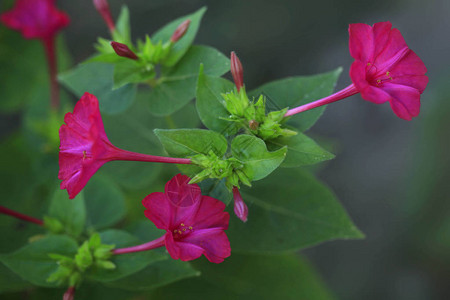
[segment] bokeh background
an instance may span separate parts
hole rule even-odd
[[[350,83],[348,72],[352,60],[348,51],[348,24],[361,22],[370,24],[381,21],[391,21],[402,33],[408,44],[422,59],[428,68],[429,84],[422,98],[422,108],[420,116],[409,122],[398,119],[387,104],[379,106],[365,101],[357,95],[329,106],[321,119],[310,131],[310,135],[323,139],[337,155],[336,159],[321,166],[318,172],[319,177],[333,189],[357,225],[367,235],[365,240],[328,242],[303,251],[317,268],[328,286],[338,299],[450,299],[450,137],[450,96],[450,0],[380,0],[376,1],[356,0],[317,0],[313,1],[279,0],[229,0],[225,1],[175,0],[109,0],[115,18],[122,4],[129,5],[134,39],[154,31],[172,19],[194,11],[204,5],[209,6],[196,40],[196,44],[209,44],[226,54],[235,49],[244,66],[246,86],[252,88],[269,81],[290,76],[315,74],[341,67],[345,68],[336,88],[341,89]],[[98,36],[108,36],[107,29],[95,10],[90,0],[76,1],[58,1],[58,5],[71,16],[72,23],[65,31],[64,35],[75,62],[80,62],[93,54],[93,46]],[[19,115],[1,114],[1,134],[11,131],[19,122]]]

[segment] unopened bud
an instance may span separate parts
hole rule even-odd
[[[234,211],[237,217],[243,221],[244,222],[248,221],[247,220],[248,212],[248,208],[246,204],[244,202],[238,188],[235,186],[233,187],[234,207]]]
[[[75,292],[75,288],[74,286],[70,286],[64,294],[63,296],[63,300],[73,300],[74,298]]]
[[[94,5],[99,13],[102,17],[107,25],[110,31],[113,32],[115,29],[115,25],[113,20],[111,14],[107,0],[93,0]]]
[[[241,63],[239,59],[236,55],[234,51],[232,51],[231,54],[231,71],[236,87],[239,93],[241,86],[242,88],[244,84],[243,81],[243,68]]]
[[[118,56],[124,57],[136,60],[139,58],[136,55],[127,45],[113,41],[112,40],[111,45]]]
[[[259,126],[259,123],[258,122],[254,120],[251,120],[247,123],[249,124],[249,128],[252,130],[257,130]]]
[[[174,32],[170,40],[174,43],[181,39],[184,36],[188,29],[191,21],[189,20],[191,19],[188,19],[186,20],[180,24]]]

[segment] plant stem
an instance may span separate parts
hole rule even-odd
[[[163,235],[163,236],[153,241],[143,244],[136,246],[124,248],[114,249],[112,252],[117,255],[118,254],[123,254],[137,252],[150,250],[161,247],[165,245],[165,235]]]
[[[55,49],[55,39],[53,36],[46,39],[42,40],[47,58],[49,75],[50,85],[50,104],[53,109],[58,110],[60,105],[59,92],[59,88],[57,80],[57,61]]]
[[[7,208],[3,206],[0,206],[0,213],[7,215],[29,222],[34,223],[41,226],[44,224],[42,220],[31,217],[20,213],[13,210]]]
[[[359,93],[355,86],[352,84],[342,90],[324,98],[317,100],[313,102],[302,105],[292,109],[288,110],[284,116],[285,117],[291,116],[295,114],[309,110],[315,108],[328,104],[335,102],[356,94]]]

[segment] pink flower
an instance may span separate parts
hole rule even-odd
[[[395,114],[402,119],[409,120],[418,115],[420,111],[420,97],[427,85],[429,79],[425,74],[427,70],[423,62],[413,51],[409,49],[398,29],[392,27],[391,22],[380,22],[371,26],[364,24],[350,24],[349,29],[350,38],[349,45],[351,56],[355,59],[350,70],[350,74],[353,84],[342,90],[325,98],[306,104],[290,110],[286,113],[285,117],[304,111],[340,100],[355,94],[360,93],[363,99],[379,104],[389,102]]]
[[[427,70],[423,62],[413,51],[409,49],[398,29],[392,28],[391,22],[380,22],[371,26],[364,24],[350,24],[349,29],[350,39],[349,43],[350,53],[355,60],[350,68],[350,76],[356,88],[364,99],[379,104],[389,101],[393,110],[398,117],[408,120],[418,115],[420,110],[420,97],[427,85],[428,78],[425,74]]]
[[[234,205],[234,211],[237,217],[244,222],[247,222],[248,212],[248,208],[244,201],[243,200],[238,188],[235,185],[232,190],[233,191]]]
[[[4,13],[0,16],[0,20],[7,26],[13,29],[20,31],[25,38],[30,39],[40,39],[45,40],[53,38],[60,30],[68,25],[70,21],[68,16],[65,13],[58,10],[55,5],[55,0],[18,0],[12,10]]]
[[[197,184],[189,184],[190,178],[179,173],[171,179],[165,186],[165,193],[156,192],[149,195],[143,199],[142,203],[146,207],[145,214],[158,228],[166,230],[166,234],[155,240],[141,245],[114,250],[113,254],[122,254],[149,250],[165,246],[172,258],[188,261],[198,258],[203,254],[210,261],[214,263],[220,263],[231,254],[230,243],[224,231],[228,228],[229,214],[224,212],[225,204],[214,198],[201,195],[201,190]]]
[[[191,19],[186,19],[188,20],[183,21],[176,29],[170,39],[171,42],[174,43],[181,39],[186,33],[189,27],[191,21],[189,20]]]
[[[60,168],[58,177],[61,181],[61,189],[67,189],[70,199],[74,198],[83,188],[87,183],[91,177],[103,164],[109,161],[116,160],[155,162],[186,164],[190,164],[190,159],[163,157],[136,153],[120,149],[114,146],[109,140],[106,135],[99,109],[99,104],[97,99],[93,94],[85,93],[75,106],[73,113],[66,113],[64,120],[65,124],[62,125],[59,131],[60,141],[59,164]]]
[[[231,58],[230,60],[232,77],[233,77],[238,93],[243,86],[244,86],[243,79],[243,67],[241,62],[233,50],[231,53]]]
[[[178,174],[167,183],[165,189],[165,193],[153,193],[147,196],[142,202],[147,209],[144,214],[159,228],[166,230],[165,239],[166,248],[173,259],[180,259],[184,261],[194,260],[204,254],[209,261],[216,263],[222,262],[226,257],[230,256],[231,250],[228,239],[224,231],[228,228],[229,214],[224,212],[225,204],[218,200],[208,196],[202,196],[200,188],[195,184],[188,184],[190,178],[184,175]]]

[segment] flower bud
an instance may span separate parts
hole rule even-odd
[[[75,288],[74,286],[70,286],[64,294],[63,296],[63,300],[73,300],[74,298],[75,292]]]
[[[248,208],[246,204],[244,202],[238,188],[235,186],[233,187],[234,207],[234,211],[237,217],[243,221],[244,222],[248,221],[247,220],[248,212]]]
[[[241,63],[239,59],[236,55],[234,51],[232,51],[231,54],[231,71],[237,90],[240,91],[240,88],[243,87],[243,68]]]
[[[118,56],[124,57],[136,60],[139,58],[136,55],[127,45],[113,41],[112,40],[111,45]]]
[[[101,15],[108,27],[111,32],[115,30],[115,25],[113,21],[107,0],[93,0],[94,5],[99,13]]]
[[[176,42],[182,38],[184,36],[188,29],[191,21],[189,20],[191,19],[188,19],[186,20],[180,24],[174,32],[171,38],[170,37],[171,42],[175,43]]]

